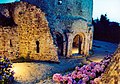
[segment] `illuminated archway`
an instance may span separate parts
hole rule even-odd
[[[76,35],[73,39],[72,48],[72,52],[73,56],[75,54],[83,54],[81,53],[82,47],[82,37],[80,35]]]

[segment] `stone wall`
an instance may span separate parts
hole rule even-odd
[[[60,52],[62,56],[66,56],[68,57],[72,56],[72,52],[73,46],[72,48],[73,42],[73,40],[76,35],[79,35],[82,40],[81,47],[80,46],[81,49],[80,54],[85,55],[89,55],[89,50],[92,49],[93,32],[92,20],[93,0],[62,0],[62,3],[59,4],[59,0],[20,0],[28,3],[21,2],[10,4],[5,5],[0,7],[1,13],[2,14],[6,17],[9,18],[13,25],[6,24],[8,25],[6,26],[14,26],[17,32],[17,37],[19,42],[16,42],[18,47],[15,50],[19,51],[19,54],[17,51],[17,55],[20,55],[29,58],[42,60],[41,59],[47,60],[47,57],[50,58],[57,60],[56,59],[57,53],[60,54]],[[40,53],[36,53],[36,48],[41,48],[40,49]],[[12,39],[8,39],[11,41],[12,43]],[[50,53],[49,56],[47,56],[48,54],[49,53]],[[40,8],[36,8],[36,6],[38,7]],[[5,29],[3,28],[2,28],[3,30]],[[41,46],[45,45],[44,46],[44,47]],[[46,56],[46,57],[43,56],[47,55]],[[23,3],[25,4],[20,4]],[[31,4],[26,4],[29,3]],[[32,4],[34,5],[29,5]],[[5,21],[6,22],[7,18]],[[16,33],[15,36],[16,38]],[[38,46],[39,43],[39,47]]]
[[[110,64],[109,65],[102,77],[101,82],[100,84],[120,84],[120,43],[118,47],[118,48],[115,53]]]
[[[12,9],[8,9],[9,13],[12,13],[12,15],[10,15],[13,19],[15,23],[17,25],[13,27],[13,26],[0,27],[0,36],[1,34],[0,40],[2,44],[0,46],[0,55],[5,55],[15,59],[21,57],[37,60],[55,61],[58,61],[57,50],[53,43],[53,39],[51,35],[50,30],[48,26],[48,22],[47,21],[44,13],[38,8],[35,7],[37,6],[34,6],[25,2],[18,2],[16,3],[10,4],[0,5],[0,8],[5,6],[6,8],[6,5],[10,5],[10,8]],[[7,11],[7,8],[6,9]]]
[[[18,34],[17,27],[12,27],[14,28],[8,27],[0,27],[0,55],[4,56],[4,55],[10,58],[11,59],[15,59],[16,57],[16,55],[18,51],[18,42],[19,42],[18,38]]]

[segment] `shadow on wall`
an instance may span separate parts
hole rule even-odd
[[[14,21],[12,17],[6,17],[2,14],[0,12],[0,17],[1,21],[0,19],[0,25],[3,26],[17,26],[17,25]]]

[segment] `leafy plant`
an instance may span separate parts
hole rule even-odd
[[[11,72],[12,64],[11,62],[8,58],[4,57],[4,58],[0,56],[0,84],[11,84],[12,83],[14,79],[13,74],[14,76],[14,72],[12,70]]]

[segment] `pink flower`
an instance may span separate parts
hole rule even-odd
[[[91,66],[89,65],[88,65],[84,68],[87,70],[91,70]]]
[[[102,73],[104,70],[104,68],[101,67],[100,70]]]
[[[82,72],[80,71],[78,71],[77,74],[82,74]]]
[[[85,70],[84,66],[83,68],[82,66],[79,70],[80,72],[81,70],[81,72]]]
[[[96,64],[98,65],[95,65],[94,69],[99,72],[100,72],[101,68],[100,64]]]
[[[92,67],[93,67],[97,64],[95,62],[91,62],[90,65]]]
[[[87,72],[88,77],[91,73],[92,72]]]
[[[77,78],[79,78],[79,79],[83,77],[83,75],[81,74],[77,74]]]
[[[77,70],[81,69],[77,66],[75,68],[75,70],[79,71]]]
[[[96,75],[93,71],[89,76],[93,78],[97,77],[96,76]]]
[[[82,82],[81,84],[86,84],[86,82]]]
[[[84,74],[83,73],[83,77],[86,77],[88,75]]]
[[[110,60],[111,59],[107,59],[106,62],[109,62]]]
[[[53,75],[53,80],[57,82],[59,82],[63,80],[62,75],[57,73]]]
[[[86,65],[83,65],[82,68],[85,69]]]
[[[72,73],[70,73],[65,76],[71,76]]]
[[[90,84],[94,84],[96,83],[92,80],[90,80]]]
[[[61,77],[63,78],[63,81],[67,81],[68,79],[68,77],[66,76]]]
[[[105,60],[103,60],[103,63],[107,63],[111,60],[109,59]]]
[[[83,82],[85,82],[89,81],[89,77],[87,76],[86,76],[82,78]]]
[[[75,71],[73,71],[71,75],[71,76],[73,79],[77,78],[77,72]]]
[[[71,77],[68,77],[68,83],[66,84],[72,84],[72,80],[73,81]]]
[[[96,70],[94,69],[90,70],[95,73],[96,73]]]
[[[87,70],[85,70],[81,73],[86,74],[87,74]]]

